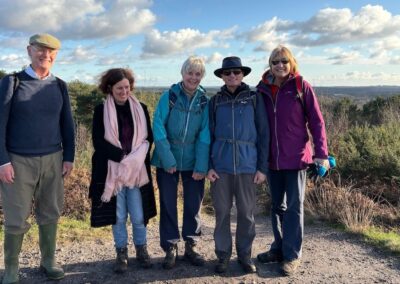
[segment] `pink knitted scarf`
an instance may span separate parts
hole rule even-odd
[[[127,155],[118,163],[108,160],[108,170],[104,192],[101,198],[103,202],[109,202],[112,196],[115,195],[125,186],[130,188],[143,186],[149,182],[149,179],[144,162],[149,146],[149,142],[146,140],[148,135],[145,115],[139,101],[133,96],[129,96],[128,100],[132,114],[134,131],[132,142],[132,151]],[[119,138],[117,115],[114,100],[112,96],[108,95],[104,104],[104,120],[105,134],[104,136],[105,140],[117,147],[122,148]]]

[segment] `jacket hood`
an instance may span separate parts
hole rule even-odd
[[[262,75],[262,79],[261,81],[267,85],[272,85],[274,79],[274,75],[272,73],[270,69],[268,70]]]

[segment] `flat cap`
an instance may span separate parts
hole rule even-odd
[[[43,46],[48,48],[55,49],[60,49],[61,45],[61,42],[55,37],[49,34],[36,34],[32,36],[31,36],[29,40],[29,44],[33,45],[35,44]]]

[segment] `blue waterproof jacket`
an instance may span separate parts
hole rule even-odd
[[[212,98],[209,105],[210,119],[211,146],[210,169],[214,169],[217,173],[240,174],[254,174],[257,170],[265,174],[268,170],[269,142],[269,124],[264,103],[263,103],[261,95],[251,91],[248,85],[243,83],[232,95],[225,86]]]
[[[175,166],[178,171],[191,171],[206,174],[208,170],[209,149],[210,141],[208,104],[209,100],[205,95],[206,91],[200,85],[190,100],[184,92],[180,82],[171,86],[171,88],[162,94],[154,114],[153,123],[153,129],[155,148],[151,162],[152,165],[167,170]],[[170,96],[175,96],[175,100],[171,106]]]

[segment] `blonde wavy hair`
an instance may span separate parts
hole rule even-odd
[[[290,73],[293,74],[299,72],[299,68],[297,62],[292,53],[288,48],[282,45],[279,45],[272,51],[270,56],[269,59],[269,65],[271,69],[272,67],[272,61],[275,59],[280,59],[283,57],[287,58],[289,60],[290,66]]]

